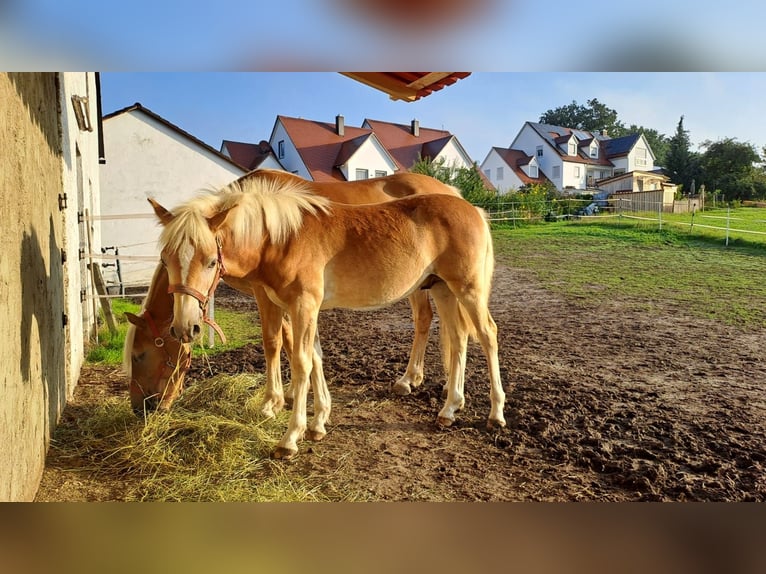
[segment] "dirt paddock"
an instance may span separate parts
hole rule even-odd
[[[658,303],[649,311],[627,299],[596,307],[562,299],[541,287],[529,273],[499,264],[495,278],[491,310],[500,330],[501,369],[507,395],[507,428],[492,433],[484,428],[489,409],[489,387],[485,361],[477,344],[469,346],[465,408],[452,428],[439,430],[434,421],[441,405],[442,374],[436,323],[428,345],[425,384],[406,398],[393,395],[389,388],[406,366],[412,335],[409,309],[405,302],[377,312],[323,311],[319,325],[333,407],[328,436],[320,443],[301,442],[298,459],[284,464],[287,475],[338,476],[338,485],[326,480],[328,498],[341,495],[332,488],[355,489],[371,500],[412,501],[530,501],[766,501],[766,364],[762,359],[764,330],[749,331],[689,316],[681,310]],[[71,479],[71,461],[58,460],[52,452],[37,500],[119,500],[119,486]],[[86,367],[69,416],[108,395],[128,396],[124,384],[114,369]],[[263,372],[261,348],[253,345],[210,358],[215,373]],[[253,300],[224,289],[215,300],[219,308],[254,308]],[[200,382],[210,374],[196,363],[190,380]]]

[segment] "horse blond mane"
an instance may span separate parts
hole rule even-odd
[[[312,193],[307,181],[295,176],[271,170],[257,170],[217,190],[205,192],[173,210],[174,219],[165,226],[160,237],[160,248],[175,251],[188,241],[196,248],[211,251],[215,249],[215,236],[211,231],[207,219],[219,213],[231,209],[225,221],[234,248],[246,248],[260,243],[265,235],[274,243],[280,244],[301,228],[304,214],[328,213],[330,206],[330,200]]]

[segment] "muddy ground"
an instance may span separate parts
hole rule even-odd
[[[491,308],[500,331],[501,369],[507,395],[507,428],[492,432],[484,430],[489,408],[487,371],[480,347],[473,342],[469,349],[465,406],[453,428],[441,429],[434,423],[439,410],[442,379],[436,322],[428,345],[425,385],[407,397],[393,396],[389,387],[406,367],[412,331],[406,302],[378,312],[326,311],[319,317],[325,368],[333,400],[332,420],[327,437],[320,443],[302,442],[300,456],[285,465],[286,474],[338,477],[323,482],[330,499],[341,499],[345,488],[364,492],[367,499],[396,501],[531,501],[766,501],[766,363],[762,359],[766,333],[699,319],[681,309],[656,302],[651,308],[628,299],[597,306],[561,298],[542,288],[528,272],[499,265],[496,272]],[[71,472],[77,461],[56,459],[53,449],[37,500],[120,500],[121,484],[107,484]],[[128,396],[116,369],[85,367],[76,396],[61,424],[109,395]],[[263,372],[261,348],[253,345],[210,358],[214,373]],[[215,303],[221,308],[255,308],[252,300],[223,289]],[[190,378],[199,382],[210,374],[196,363]]]

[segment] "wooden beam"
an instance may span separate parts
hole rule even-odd
[[[418,90],[410,88],[384,73],[365,73],[341,72],[341,74],[372,87],[385,92],[394,100],[415,101],[418,97]]]
[[[422,77],[408,84],[407,87],[418,91],[440,81],[441,80],[451,75],[453,72],[430,72]]]

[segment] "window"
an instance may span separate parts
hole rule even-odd
[[[570,140],[568,144],[568,155],[573,156],[577,155],[577,151],[576,149],[577,147],[575,142]]]
[[[647,166],[647,152],[646,148],[635,148],[635,166]]]
[[[278,143],[278,157],[279,159],[283,159],[285,154],[284,145],[284,140],[280,140]]]
[[[503,178],[503,167],[497,167],[496,172],[496,179],[498,180],[502,180]]]
[[[591,144],[590,149],[590,157],[593,158],[598,158],[598,146],[595,144]]]
[[[375,177],[385,177],[387,174],[387,172],[383,170],[375,170]]]
[[[556,165],[557,166],[553,166],[552,171],[552,175],[553,179],[557,179],[560,178],[560,166]]]
[[[574,176],[577,178],[581,177],[580,176],[580,166],[574,166]]]
[[[539,157],[543,157],[543,146],[537,146],[536,149],[536,156]]]
[[[485,176],[489,179],[491,178],[491,169],[485,169],[484,172]]]
[[[530,165],[529,168],[529,174],[531,178],[538,178],[539,176],[538,170],[538,166],[534,165]]]
[[[355,179],[357,180],[361,180],[368,179],[369,177],[369,171],[366,169],[361,169],[357,168],[356,171],[356,175]]]

